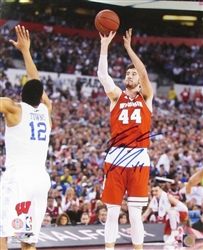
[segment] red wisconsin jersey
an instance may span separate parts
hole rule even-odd
[[[183,198],[179,191],[175,191],[175,192],[170,189],[169,189],[167,193],[173,196],[177,199],[181,201],[183,200]]]
[[[117,146],[137,148],[148,148],[150,145],[150,138],[149,140],[150,133],[151,117],[152,113],[148,108],[141,94],[137,94],[136,98],[131,98],[123,92],[115,106],[111,112],[111,120],[110,118],[111,126],[111,134],[112,140],[111,138],[110,146],[114,147]]]
[[[49,213],[52,218],[57,218],[59,214],[59,207],[49,208],[48,206],[46,209],[46,213]]]

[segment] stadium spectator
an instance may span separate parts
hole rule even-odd
[[[129,218],[128,220],[127,214],[122,212],[122,213],[119,214],[118,223],[121,224],[128,224],[129,222]]]
[[[47,212],[44,216],[44,217],[42,224],[42,228],[43,227],[51,226],[52,224],[52,218]]]
[[[190,100],[190,93],[188,89],[186,88],[184,88],[184,89],[180,94],[181,97],[183,102],[186,103]]]
[[[63,200],[61,195],[59,195],[55,197],[55,206],[58,207],[59,211],[58,209],[60,215],[62,212],[63,214]]]
[[[60,213],[60,211],[59,207],[55,206],[54,205],[54,198],[50,196],[48,196],[47,200],[47,204],[46,213],[48,213],[52,218],[52,223],[55,223],[56,221],[56,219]]]
[[[61,213],[56,219],[56,226],[66,226],[70,224],[70,220],[69,216],[65,213]]]
[[[98,209],[97,215],[97,219],[94,223],[94,224],[98,224],[105,225],[107,217],[107,209],[105,208],[100,207],[102,208]]]
[[[63,208],[64,211],[67,211],[71,209],[71,207],[72,203],[76,203],[78,207],[79,205],[79,199],[76,195],[75,190],[74,191],[73,187],[68,187],[65,194],[65,204]]]
[[[90,219],[90,217],[88,213],[84,212],[83,212],[80,219],[81,225],[89,225]]]
[[[183,198],[180,192],[179,191],[179,187],[177,182],[174,182],[169,184],[169,188],[167,192],[169,194],[173,196],[178,200],[182,201],[183,199]]]
[[[80,223],[81,216],[83,212],[80,210],[79,209],[79,205],[74,201],[72,201],[70,209],[71,210],[67,210],[66,212],[70,219],[72,225],[76,225],[76,224]]]

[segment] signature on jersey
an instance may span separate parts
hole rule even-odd
[[[147,131],[147,132],[139,136],[128,143],[127,145],[122,143],[118,146],[117,146],[113,149],[111,148],[115,145],[122,139],[126,138],[127,136],[121,137],[123,138],[120,137],[121,135],[137,126],[135,126],[131,128],[123,131],[123,132],[118,134],[110,140],[109,139],[108,144],[110,144],[110,148],[109,146],[106,151],[107,154],[111,154],[117,151],[118,153],[108,170],[106,176],[107,176],[110,171],[112,171],[122,163],[127,160],[128,160],[126,164],[123,168],[121,172],[121,175],[126,168],[126,167],[130,165],[130,163],[134,162],[134,161],[144,150],[144,148],[139,149],[133,148],[127,152],[128,153],[122,154],[122,153],[125,149],[126,148],[135,141],[137,142],[145,140],[156,136],[161,134],[163,133],[154,134],[150,135],[150,132],[152,131]],[[144,163],[139,161],[136,162],[136,164],[132,164],[132,168],[134,168],[134,172],[138,166],[139,167],[141,172],[143,165],[144,167]],[[121,150],[117,150],[121,148],[123,149]]]

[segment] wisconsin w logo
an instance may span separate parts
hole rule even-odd
[[[25,201],[27,202],[22,202],[17,204],[15,208],[15,209],[17,212],[18,216],[24,213],[25,214],[27,214],[29,210],[31,205],[31,201]]]

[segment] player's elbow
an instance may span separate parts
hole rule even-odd
[[[108,75],[108,73],[103,72],[99,70],[97,71],[97,75],[100,81],[100,79],[103,80],[101,79],[106,79]]]
[[[97,71],[97,74],[98,78],[102,85],[105,85],[106,82],[108,82],[108,74],[105,74],[100,71]]]

